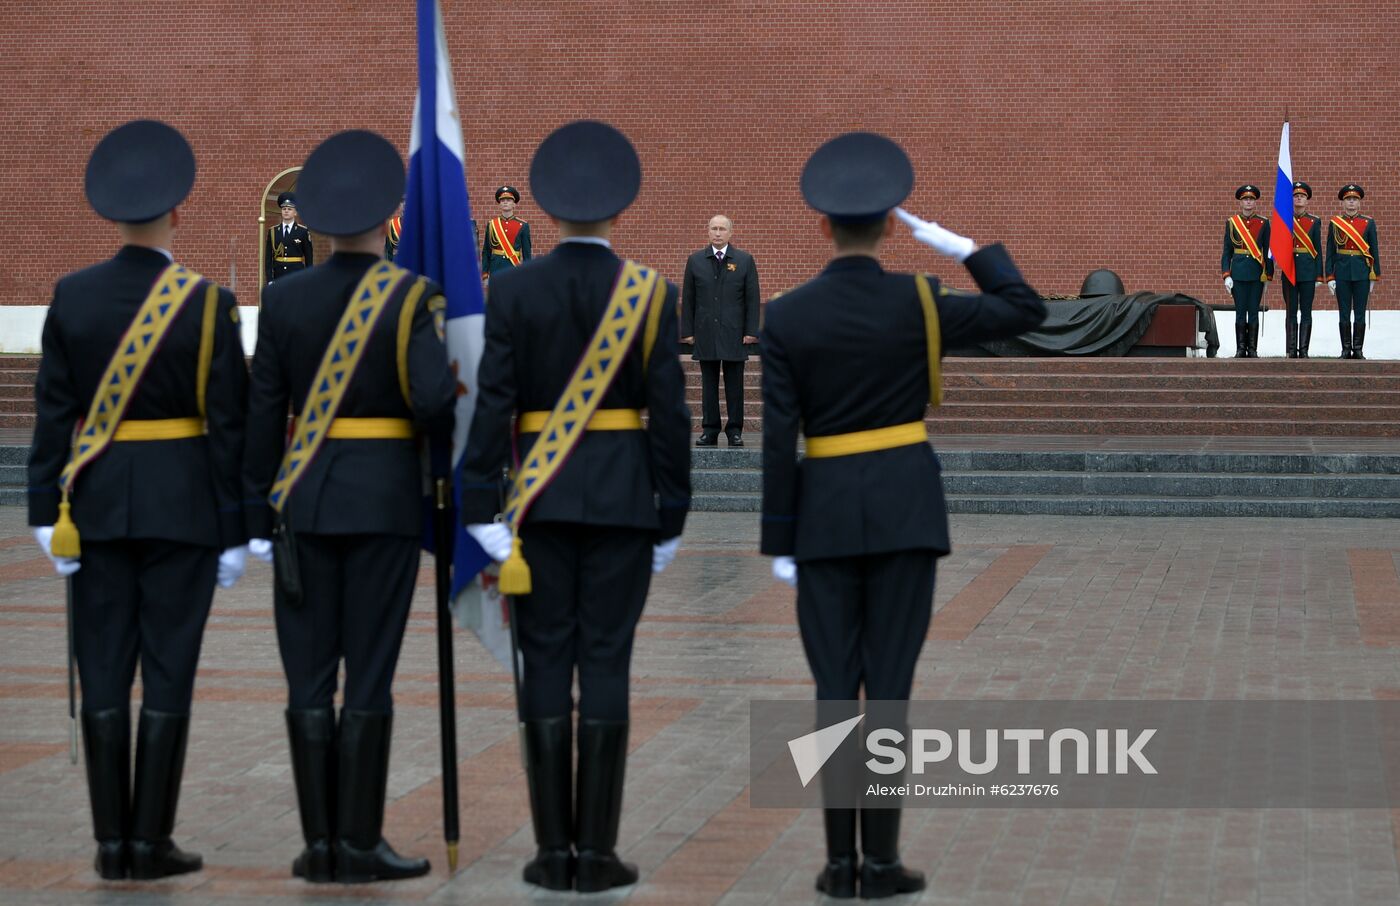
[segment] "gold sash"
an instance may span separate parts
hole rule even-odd
[[[1367,262],[1368,269],[1373,277],[1375,273],[1374,259],[1369,245],[1361,234],[1357,232],[1354,226],[1342,217],[1334,215],[1331,219],[1332,224],[1342,231],[1354,242],[1361,254]]]
[[[1262,266],[1264,262],[1263,254],[1255,238],[1248,228],[1240,215],[1235,215],[1230,218],[1232,226],[1244,245],[1247,252],[1253,258]]]
[[[523,262],[520,253],[506,236],[501,218],[497,217],[489,221],[489,226],[497,243],[505,256],[513,266],[518,266]]]

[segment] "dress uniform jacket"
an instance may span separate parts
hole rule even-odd
[[[1374,277],[1365,257],[1357,253],[1357,248],[1353,240],[1329,220],[1327,224],[1326,268],[1326,280],[1351,281],[1368,281],[1381,275],[1375,221],[1368,216],[1359,214],[1348,221],[1369,246],[1369,250],[1375,264]]]
[[[236,301],[231,293],[220,288],[214,327],[214,347],[205,398],[207,435],[185,439],[113,443],[80,472],[72,493],[72,515],[84,543],[125,539],[157,539],[222,549],[245,541],[238,476],[242,452],[247,379],[237,321]],[[43,356],[36,385],[36,426],[28,466],[30,523],[37,526],[53,525],[58,517],[59,478],[67,461],[75,425],[84,418],[115,349],[157,279],[171,262],[161,251],[126,245],[110,260],[63,277],[56,286],[43,331]],[[194,289],[151,361],[124,415],[124,421],[198,417],[197,374],[207,283]]]
[[[508,238],[518,252],[523,264],[532,258],[529,223],[514,217],[507,221],[497,217],[487,221],[481,253],[481,264],[483,273],[494,277],[496,273],[509,270],[515,267],[504,254],[492,228],[493,223],[500,222]]]
[[[1263,266],[1249,254],[1241,237],[1237,236],[1231,219],[1226,222],[1222,254],[1221,275],[1231,277],[1237,282],[1261,282],[1266,274],[1271,276],[1273,271],[1273,260],[1268,255],[1270,239],[1270,222],[1256,215],[1244,219],[1247,228],[1254,237],[1259,248],[1264,255]]]
[[[563,242],[547,256],[493,277],[486,319],[484,352],[478,380],[481,389],[463,467],[462,511],[465,523],[488,523],[500,511],[499,478],[502,468],[512,464],[511,417],[519,412],[553,409],[604,313],[621,261],[610,249],[593,243]],[[599,408],[646,409],[650,419],[647,431],[586,431],[560,472],[529,510],[526,522],[551,521],[655,530],[660,540],[680,535],[690,502],[689,414],[684,402],[683,376],[677,356],[676,289],[670,285],[649,367],[644,373],[640,337],[602,401]],[[535,435],[524,435],[517,451],[523,460]]]
[[[270,282],[287,274],[314,266],[314,253],[309,230],[300,224],[294,224],[289,233],[285,235],[281,223],[269,228],[265,244],[265,275]],[[278,261],[277,258],[302,258],[302,261]]]
[[[250,536],[270,538],[274,514],[266,499],[285,451],[288,413],[301,412],[321,358],[360,278],[381,259],[377,255],[337,253],[321,266],[278,282],[264,289],[249,400],[248,442],[244,466]],[[318,534],[383,534],[413,536],[421,535],[421,465],[415,442],[405,439],[328,439],[292,492],[284,513],[294,531]],[[380,317],[338,411],[338,417],[410,418],[421,433],[451,433],[456,386],[428,303],[442,291],[431,283],[417,302],[407,337],[400,334],[400,313],[413,277],[404,280]],[[400,386],[399,351],[402,345],[408,383],[407,392]]]
[[[1316,281],[1322,272],[1324,249],[1322,244],[1321,225],[1320,219],[1309,215],[1301,215],[1295,218],[1295,231],[1300,231],[1310,238],[1315,255],[1310,252],[1294,236],[1294,256],[1296,281],[1299,285]]]
[[[744,336],[758,336],[761,298],[755,262],[751,254],[729,245],[723,263],[716,263],[713,246],[693,253],[688,259],[682,285],[682,313],[681,336],[694,337],[693,358],[698,360],[746,361],[750,348],[742,343]]]
[[[761,550],[765,555],[793,555],[798,561],[924,549],[943,554],[951,550],[939,461],[928,444],[915,444],[858,455],[795,461],[798,433],[823,437],[923,420],[930,397],[924,317],[913,275],[887,272],[874,257],[852,256],[833,259],[819,276],[769,303],[762,337],[764,420],[763,429],[764,483]],[[1043,302],[1023,278],[1002,246],[994,245],[975,252],[965,263],[983,293],[975,296],[942,289],[936,278],[929,278],[938,310],[943,349],[1014,335],[1040,324],[1047,313]]]

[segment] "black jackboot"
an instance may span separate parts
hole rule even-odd
[[[626,748],[629,725],[627,721],[606,721],[580,718],[578,734],[578,774],[575,842],[577,849],[576,890],[581,893],[597,892],[634,883],[639,879],[636,867],[619,859],[615,851],[619,829],[626,761]]]
[[[1250,358],[1258,358],[1257,347],[1260,326],[1258,320],[1247,324],[1247,339],[1249,350],[1248,354]]]
[[[293,773],[301,821],[306,847],[293,863],[292,874],[313,883],[327,883],[334,880],[334,811],[336,760],[336,726],[334,709],[326,708],[307,710],[286,710],[286,717]]]
[[[1298,357],[1298,349],[1299,327],[1290,312],[1287,318],[1285,327],[1286,353],[1286,358],[1294,358]]]
[[[1349,359],[1353,357],[1352,352],[1352,333],[1351,324],[1347,321],[1340,321],[1339,327],[1341,346],[1341,359]]]
[[[923,890],[926,884],[922,872],[907,870],[900,861],[898,853],[898,840],[901,809],[862,809],[860,813],[861,825],[861,845],[863,857],[860,874],[860,896],[864,899],[876,899]]]
[[[1248,324],[1237,324],[1235,326],[1236,349],[1235,358],[1248,358]]]
[[[828,862],[816,879],[816,889],[832,898],[849,899],[856,897],[857,856],[856,847],[856,810],[826,808],[823,812]]]
[[[1299,328],[1297,352],[1297,357],[1306,359],[1310,356],[1308,354],[1312,329],[1312,321],[1306,321],[1299,324]]]
[[[1363,347],[1366,330],[1365,321],[1358,321],[1354,326],[1351,358],[1356,359],[1364,359],[1363,351]]]
[[[181,851],[172,840],[189,731],[189,715],[159,712],[143,708],[140,713],[136,753],[131,842],[131,878],[139,880],[150,880],[197,871],[202,868],[202,859],[198,854]]]
[[[98,844],[94,870],[105,880],[120,880],[128,876],[128,845],[130,821],[130,757],[131,735],[129,710],[125,707],[81,713],[87,776],[95,838]]]
[[[526,882],[551,890],[572,890],[574,881],[575,861],[571,847],[572,819],[572,715],[525,722],[525,742],[528,770],[527,779],[538,855],[524,868],[523,878]]]
[[[391,741],[392,713],[342,709],[338,742],[337,809],[337,830],[335,848],[336,880],[345,883],[362,883],[418,877],[428,873],[431,864],[425,859],[406,859],[397,854],[382,836]]]

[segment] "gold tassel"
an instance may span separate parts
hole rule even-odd
[[[512,550],[510,555],[501,565],[498,581],[498,587],[501,593],[512,596],[529,595],[532,589],[530,569],[523,556],[521,539],[516,534],[512,539]]]
[[[60,503],[60,513],[57,521],[54,526],[50,549],[53,556],[58,557],[79,558],[81,553],[79,535],[77,528],[70,515],[70,504],[65,496]]]

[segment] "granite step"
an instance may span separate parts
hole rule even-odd
[[[1115,390],[1175,390],[1179,392],[1226,390],[1241,392],[1280,389],[1334,391],[1400,391],[1400,375],[1296,373],[1284,376],[1265,374],[1167,375],[1134,375],[1011,373],[945,373],[943,380],[946,395],[970,388],[1006,389],[1024,388],[1029,390],[1069,388]]]

